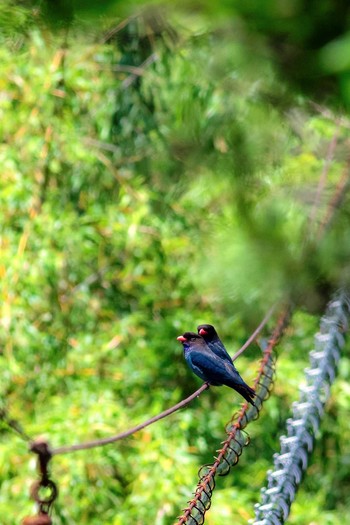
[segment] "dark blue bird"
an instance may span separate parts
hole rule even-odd
[[[197,327],[198,334],[201,335],[209,347],[217,356],[223,359],[227,359],[233,366],[233,362],[231,357],[228,353],[224,345],[218,335],[213,325],[207,324],[202,324]]]
[[[186,332],[177,338],[183,344],[184,350],[184,354],[186,361],[195,374],[204,381],[214,386],[226,385],[237,391],[241,395],[250,403],[255,406],[253,400],[255,393],[243,380],[234,366],[232,360],[224,359],[212,351],[202,336],[193,332]]]

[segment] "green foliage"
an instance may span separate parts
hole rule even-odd
[[[261,418],[249,430],[253,442],[230,477],[219,481],[207,523],[244,522],[253,515],[253,506],[290,411],[318,322],[318,316],[330,290],[348,280],[349,232],[347,223],[349,206],[345,197],[327,235],[318,243],[318,230],[341,179],[347,161],[348,125],[324,111],[311,110],[306,100],[297,96],[291,86],[280,81],[266,41],[243,22],[243,11],[230,22],[207,21],[206,8],[198,15],[179,10],[157,17],[133,19],[121,35],[105,40],[106,19],[98,29],[73,23],[75,13],[57,16],[54,32],[36,2],[24,2],[14,12],[12,2],[6,2],[1,11],[12,13],[2,34],[0,91],[1,163],[4,172],[0,182],[1,247],[0,276],[1,309],[0,402],[31,436],[48,435],[52,447],[116,433],[155,414],[190,394],[200,384],[185,365],[175,336],[205,321],[216,324],[232,353],[243,342],[275,299],[291,296],[298,308],[294,321],[280,350],[278,382]],[[52,475],[61,493],[54,511],[55,524],[172,523],[195,487],[199,465],[210,462],[224,435],[224,427],[240,401],[232,391],[212,388],[184,410],[114,446],[53,458]],[[338,523],[347,511],[349,444],[347,427],[349,358],[344,357],[315,459],[290,520],[294,523]],[[0,430],[0,511],[4,525],[11,525],[33,510],[27,493],[36,468],[25,444],[2,423]],[[248,384],[253,380],[261,350],[254,346],[237,363]],[[121,3],[105,4],[113,12]],[[331,141],[336,141],[333,155],[329,154]],[[79,2],[71,5],[81,14]]]

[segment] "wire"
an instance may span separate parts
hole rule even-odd
[[[194,399],[200,395],[203,391],[209,388],[209,384],[205,382],[202,386],[187,398],[181,401],[177,404],[140,424],[114,436],[94,440],[69,446],[64,446],[51,450],[52,455],[56,455],[103,446],[123,439],[156,422],[166,417],[174,412],[190,403]]]
[[[7,409],[5,407],[1,407],[0,410],[0,419],[3,423],[7,425],[7,427],[19,436],[22,440],[27,441],[31,441],[31,439],[27,433],[24,430],[22,426],[18,421],[13,418],[11,418],[9,414]]]
[[[246,349],[256,338],[262,330],[264,326],[265,326],[275,310],[276,306],[276,304],[274,304],[269,310],[266,315],[262,321],[256,329],[251,335],[248,339],[243,345],[234,355],[232,359],[234,362]]]

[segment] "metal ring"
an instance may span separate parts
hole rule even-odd
[[[32,498],[40,505],[51,505],[57,497],[58,491],[56,484],[49,479],[44,483],[41,481],[34,482],[31,488],[30,493]],[[41,488],[50,489],[50,494],[45,498],[39,496],[39,492]]]

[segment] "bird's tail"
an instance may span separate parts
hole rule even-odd
[[[250,387],[247,384],[243,383],[244,384],[235,385],[235,388],[246,400],[247,401],[254,406],[255,406],[255,404],[253,400],[256,395],[255,391]]]

